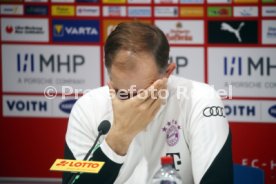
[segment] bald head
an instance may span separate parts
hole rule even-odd
[[[135,85],[137,89],[144,89],[151,85],[154,81],[160,77],[160,74],[157,66],[152,55],[144,52],[134,53],[130,51],[124,50],[120,50],[116,55],[113,62],[112,67],[111,67],[109,72],[110,74],[110,78],[114,86],[114,88],[121,89],[129,89],[131,85]]]
[[[109,72],[113,64],[115,64],[115,59],[120,51],[127,51],[132,52],[129,54],[146,53],[149,55],[152,55],[153,61],[157,66],[160,73],[165,71],[168,63],[169,53],[169,45],[167,40],[164,34],[160,29],[153,25],[137,22],[123,22],[118,25],[115,30],[111,32],[106,41],[105,48],[105,65]],[[132,63],[127,67],[132,67]]]

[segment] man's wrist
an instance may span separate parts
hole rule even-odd
[[[118,164],[123,164],[126,158],[126,155],[124,156],[119,155],[111,149],[111,147],[107,144],[106,140],[102,140],[104,141],[101,143],[100,147],[102,151],[109,159]]]
[[[126,154],[127,152],[130,144],[133,138],[129,137],[128,135],[121,132],[117,132],[110,130],[110,131],[106,138],[106,142],[111,149],[117,154],[121,156],[127,155]]]

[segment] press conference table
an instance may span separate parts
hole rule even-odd
[[[18,177],[14,178],[1,178],[0,176],[0,183],[3,184],[61,184],[62,182],[60,178],[16,178]]]
[[[0,181],[1,184],[61,184],[61,182],[25,182],[27,181],[21,182],[14,182],[16,181],[8,182],[4,182]]]

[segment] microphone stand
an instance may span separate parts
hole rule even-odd
[[[85,159],[86,161],[95,147],[101,135],[103,135],[102,131],[100,131],[94,143],[90,149],[85,156],[83,160],[85,161]],[[79,178],[82,173],[80,172],[76,172],[78,173],[74,173],[71,177],[68,183],[69,184],[74,184],[77,179]]]

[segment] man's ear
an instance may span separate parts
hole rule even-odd
[[[176,67],[176,64],[175,63],[172,63],[168,64],[166,71],[166,76],[168,79],[171,74],[172,74]]]

